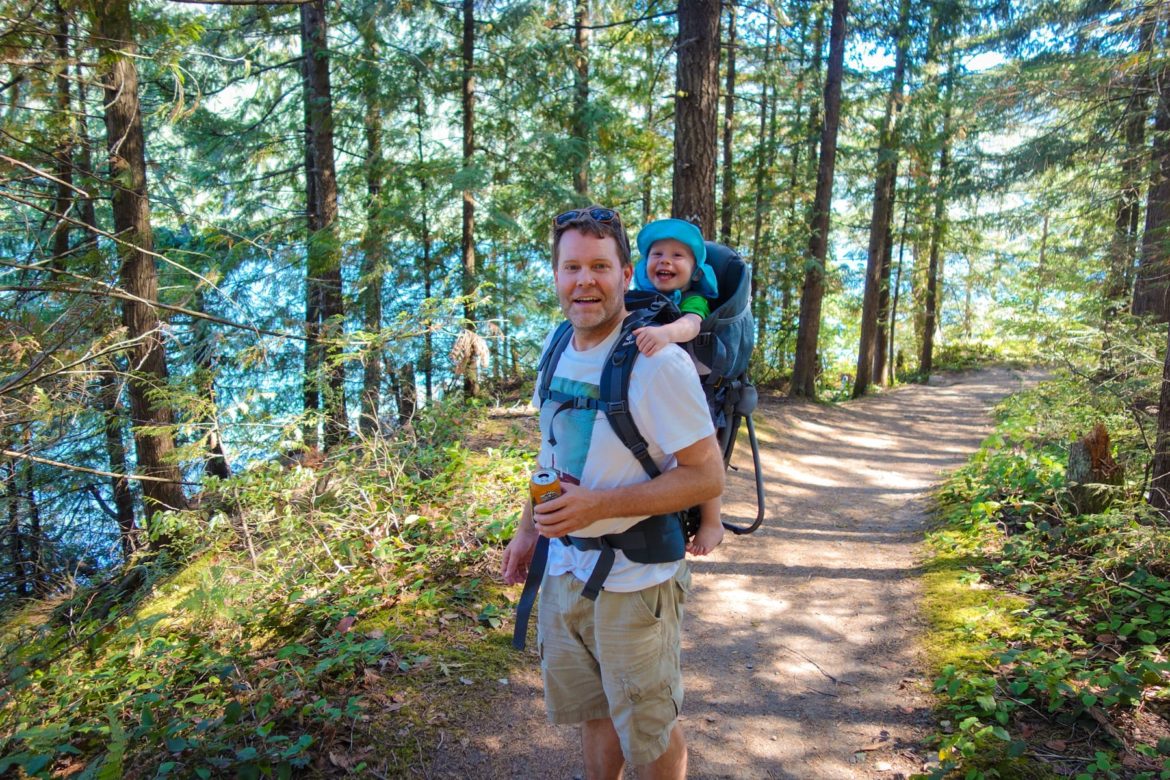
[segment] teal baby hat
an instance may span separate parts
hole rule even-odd
[[[646,270],[648,253],[655,242],[665,239],[676,239],[690,248],[695,258],[695,271],[692,276],[688,289],[697,293],[708,299],[715,299],[718,294],[718,288],[713,269],[706,262],[706,247],[698,227],[687,221],[673,218],[653,221],[644,226],[637,236],[637,246],[641,257],[635,267],[635,283],[638,289],[649,291],[655,290]],[[681,298],[681,291],[675,291],[672,296],[677,304]]]

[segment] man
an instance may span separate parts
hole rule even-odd
[[[503,576],[510,585],[524,581],[540,536],[550,539],[538,621],[546,706],[553,724],[581,723],[586,775],[589,780],[617,780],[627,762],[639,767],[639,778],[685,778],[687,750],[677,719],[683,696],[679,656],[680,622],[690,575],[680,550],[675,561],[639,564],[635,550],[615,549],[601,592],[593,599],[582,596],[608,542],[637,524],[651,522],[721,494],[723,485],[722,460],[699,382],[689,357],[674,344],[634,361],[628,396],[630,413],[660,474],[652,479],[634,454],[619,440],[600,411],[557,402],[542,403],[540,467],[558,470],[564,494],[535,508],[526,504],[516,534],[504,552]],[[563,213],[553,221],[552,246],[554,277],[560,306],[573,332],[552,373],[551,388],[562,394],[599,398],[600,373],[627,315],[624,295],[632,276],[628,238],[616,211],[597,206]]]

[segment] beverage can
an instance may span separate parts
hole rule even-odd
[[[534,505],[545,503],[560,496],[562,492],[559,476],[554,469],[542,469],[533,473],[530,482],[530,494]]]

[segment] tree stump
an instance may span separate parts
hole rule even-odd
[[[1109,436],[1103,424],[1098,422],[1090,433],[1071,445],[1066,476],[1075,511],[1079,514],[1090,514],[1102,512],[1111,504],[1114,492],[1111,488],[1122,485],[1125,470],[1112,456]]]

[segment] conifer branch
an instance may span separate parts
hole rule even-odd
[[[134,474],[120,474],[79,466],[6,449],[0,449],[0,455],[16,459],[57,467],[67,470],[105,477],[143,481],[170,483],[175,483],[188,486],[200,486],[199,482],[178,481],[165,478]]]

